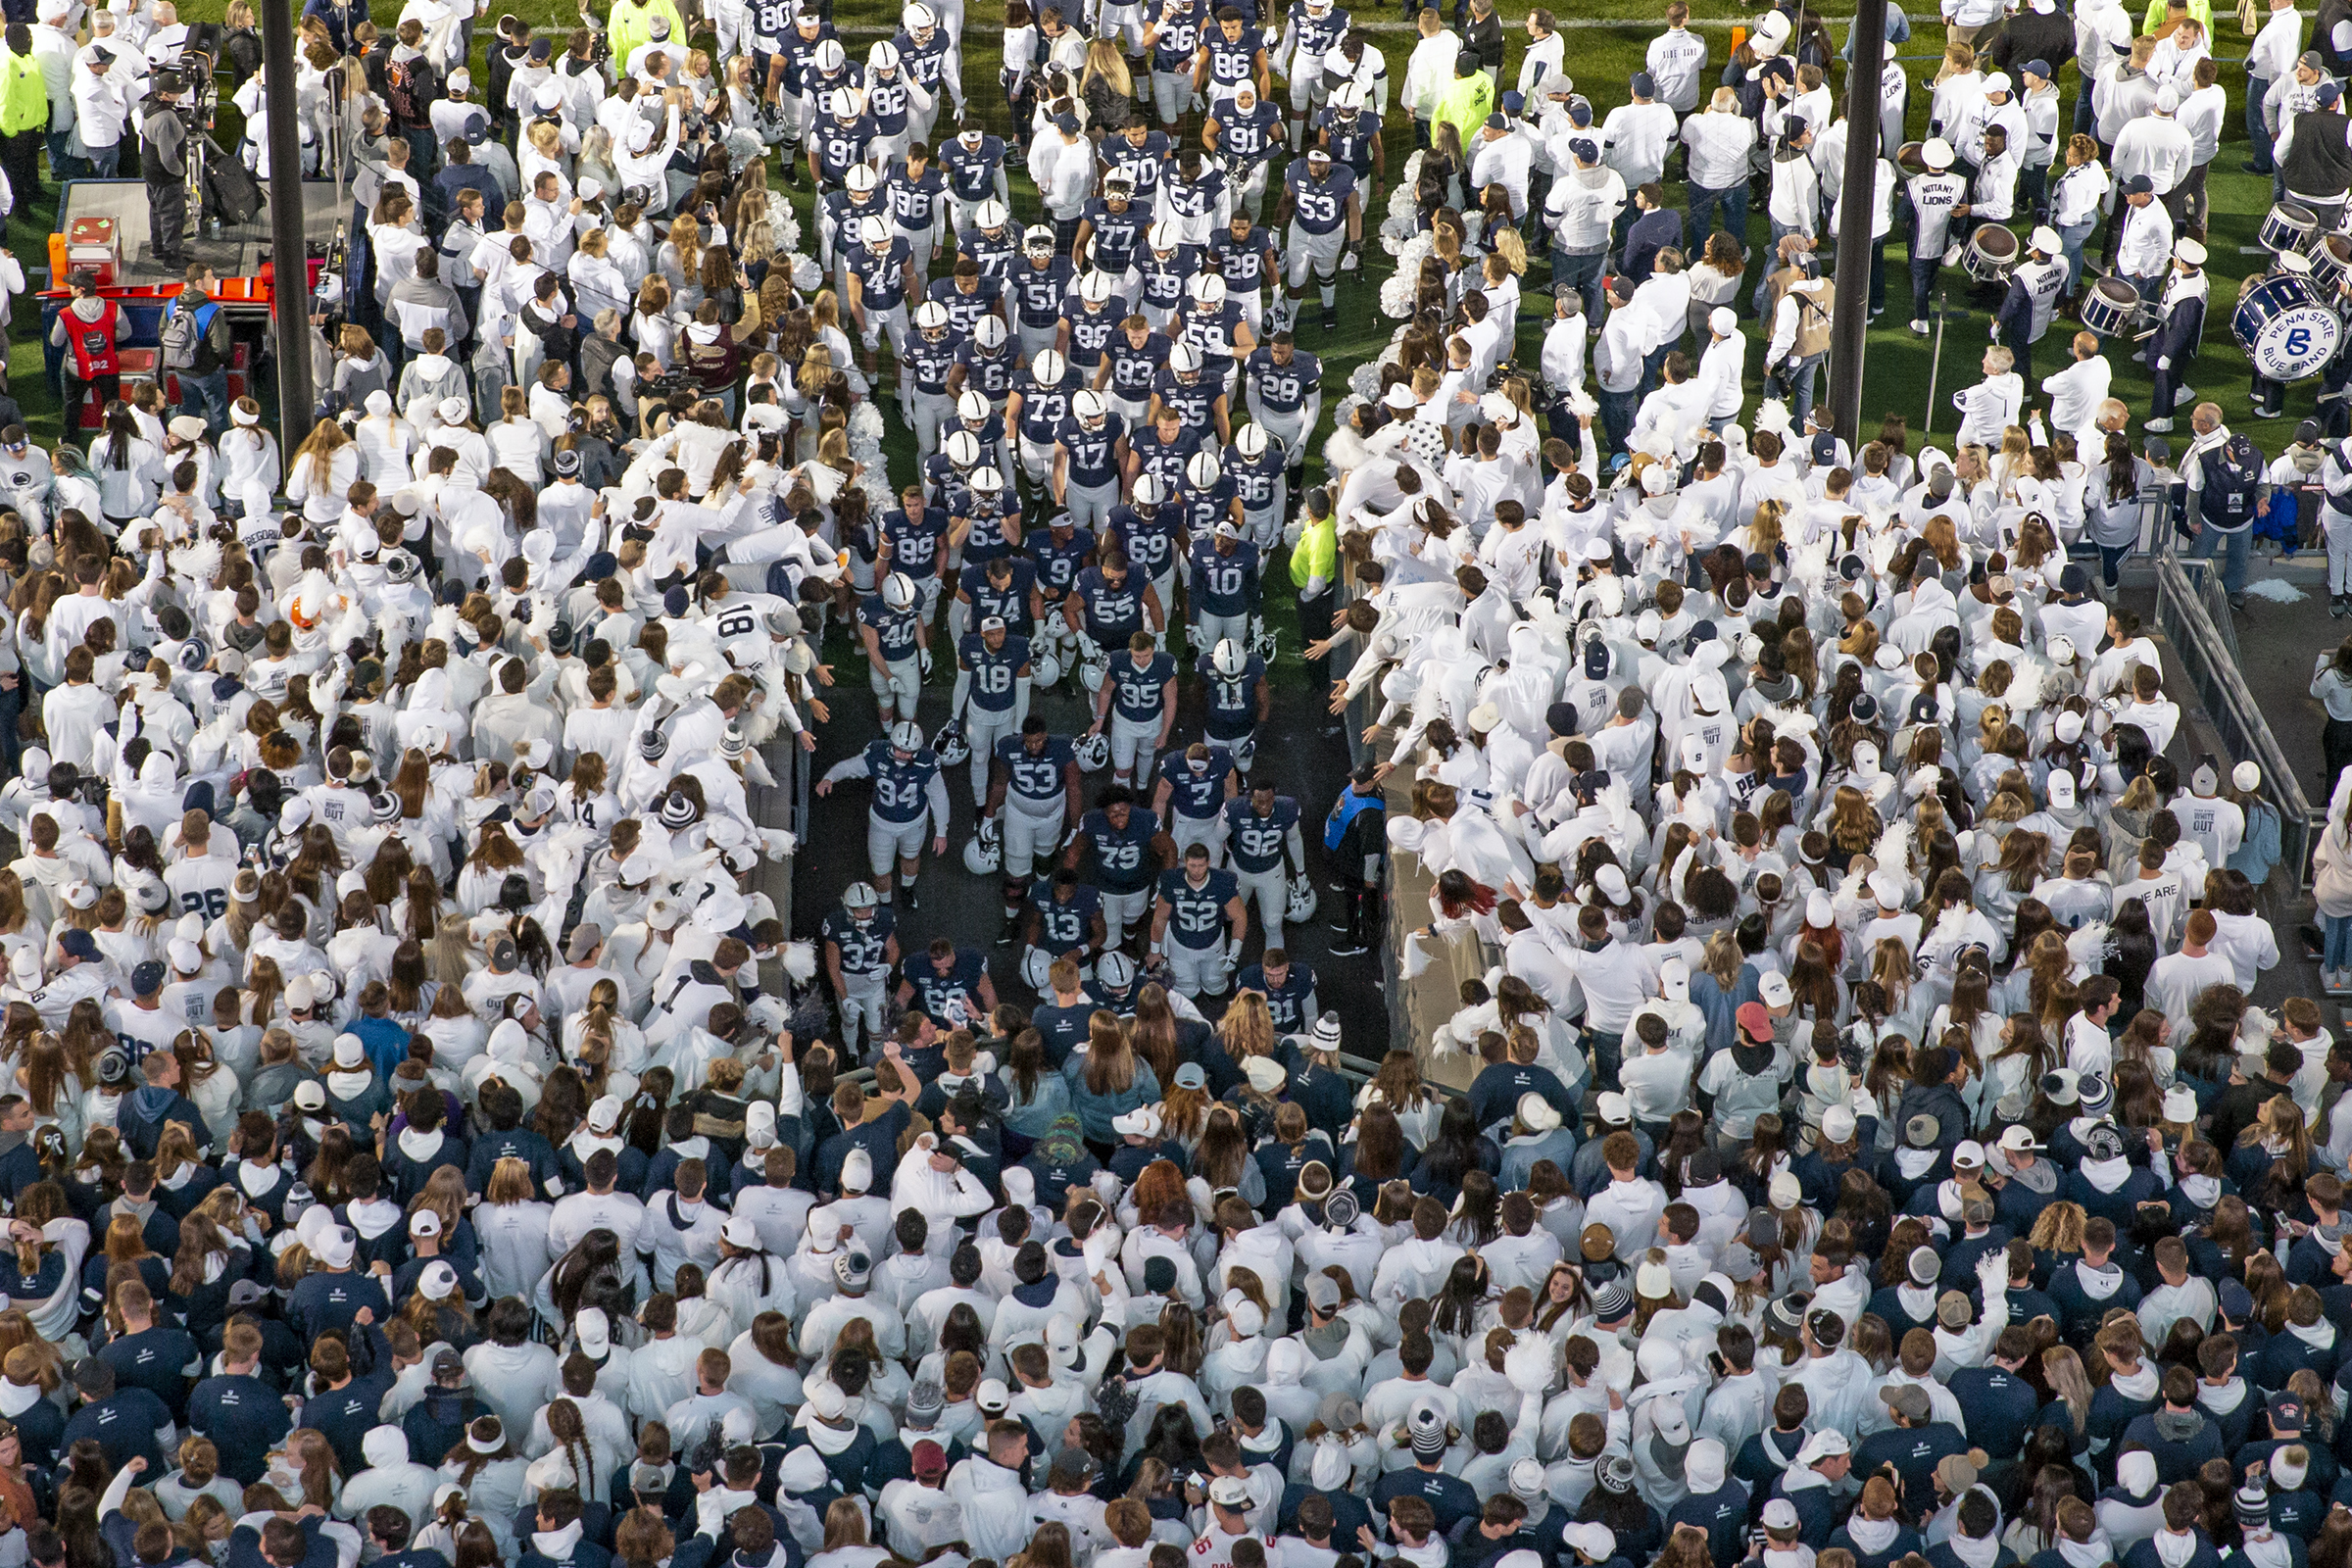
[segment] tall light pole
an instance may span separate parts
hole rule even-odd
[[[1881,158],[1882,83],[1886,11],[1886,0],[1860,0],[1849,36],[1853,55],[1846,80],[1847,144],[1839,204],[1830,400],[1835,431],[1857,449],[1869,317],[1872,238],[1877,172]]]
[[[309,433],[315,402],[311,376],[309,278],[294,49],[296,25],[293,0],[262,0],[266,117],[270,170],[269,200],[274,281],[272,312],[276,342],[280,437],[287,451]]]

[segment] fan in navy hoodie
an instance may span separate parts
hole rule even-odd
[[[1966,1452],[1970,1442],[1951,1423],[1936,1420],[1928,1391],[1917,1383],[1884,1384],[1879,1393],[1893,1422],[1864,1439],[1853,1455],[1854,1468],[1867,1475],[1878,1476],[1890,1464],[1901,1482],[1906,1511],[1915,1516],[1926,1514],[1934,1505],[1936,1468],[1946,1456]]]
[[[2000,1511],[1992,1493],[1981,1486],[1972,1487],[1960,1496],[1956,1508],[1956,1527],[1953,1537],[1930,1548],[1926,1554],[1930,1568],[2014,1568],[2018,1560],[2014,1552],[1999,1543]],[[2218,1568],[2215,1563],[2207,1562],[2197,1568]],[[2163,1568],[2184,1568],[2184,1565],[2163,1565]],[[2134,1561],[2127,1568],[2139,1568]]]
[[[1884,1568],[1924,1547],[1920,1535],[1903,1521],[1899,1494],[1892,1481],[1883,1475],[1873,1475],[1864,1486],[1858,1509],[1832,1535],[1830,1544],[1852,1553],[1857,1568]]]
[[[1906,1261],[1906,1283],[1880,1287],[1871,1297],[1867,1310],[1886,1322],[1890,1337],[1898,1346],[1907,1331],[1916,1328],[1932,1330],[1936,1327],[1936,1284],[1941,1275],[1942,1259],[1934,1247],[1924,1245],[1913,1248]]]
[[[2052,1270],[2047,1293],[2058,1307],[2062,1338],[2078,1345],[2096,1331],[2109,1310],[2118,1307],[2135,1309],[2142,1296],[2139,1286],[2114,1260],[2116,1226],[2104,1217],[2094,1217],[2084,1225],[2082,1257],[2064,1262]]]
[[[1773,1426],[1747,1439],[1734,1458],[1733,1474],[1753,1493],[1771,1487],[1795,1462],[1809,1440],[1805,1428],[1810,1399],[1801,1385],[1784,1385],[1773,1397]]]
[[[165,1473],[160,1436],[172,1428],[172,1419],[163,1400],[143,1387],[118,1389],[114,1367],[96,1357],[87,1355],[73,1366],[73,1382],[83,1403],[68,1420],[58,1442],[60,1450],[69,1452],[74,1443],[85,1438],[97,1440],[109,1464],[119,1469],[134,1457],[144,1457],[156,1475]]]
[[[1833,1426],[1811,1434],[1795,1456],[1795,1460],[1775,1482],[1762,1518],[1770,1531],[1776,1503],[1787,1502],[1793,1511],[1792,1528],[1795,1537],[1817,1553],[1825,1547],[1836,1525],[1838,1506],[1837,1489],[1852,1468],[1852,1450],[1844,1433]]]
[[[2098,1332],[2096,1352],[2104,1355],[2110,1371],[2109,1382],[2094,1393],[2086,1418],[2085,1433],[2104,1469],[2110,1466],[2126,1430],[2139,1417],[2156,1411],[2162,1392],[2162,1378],[2153,1360],[2143,1359],[2136,1321],[2120,1321]]]
[[[377,1371],[364,1377],[355,1371],[347,1343],[338,1336],[325,1336],[314,1342],[310,1361],[317,1392],[303,1403],[297,1424],[317,1430],[325,1436],[348,1476],[368,1468],[363,1446],[367,1433],[381,1422],[380,1408],[393,1381],[387,1372]]]
[[[1968,1200],[1963,1206],[1961,1218],[1965,1229],[1963,1235],[1949,1245],[1943,1255],[1943,1266],[1965,1291],[1967,1282],[1974,1279],[1979,1261],[1989,1253],[2004,1252],[2011,1239],[2011,1232],[1995,1222],[1995,1207],[1990,1200],[1980,1198]]]
[[[2145,1447],[2156,1461],[2160,1481],[2167,1484],[2192,1479],[2206,1461],[2225,1456],[2220,1429],[2196,1404],[2196,1377],[2184,1366],[2175,1365],[2164,1372],[2161,1383],[2163,1404],[2155,1410],[2135,1417],[2124,1431],[2122,1443]]]
[[[2264,1388],[2284,1389],[2295,1372],[2307,1368],[2315,1372],[2324,1386],[2333,1381],[2341,1357],[2338,1328],[2324,1316],[2319,1294],[2309,1287],[2298,1287],[2289,1292],[2285,1324],[2265,1346],[2255,1380]]]
[[[2064,1321],[2052,1297],[2034,1285],[2034,1254],[2030,1245],[2022,1240],[2012,1240],[2008,1249],[2009,1282],[2006,1295],[2010,1309],[2010,1323],[2023,1325],[2037,1317],[2046,1316],[2056,1322]]]
[[[412,1527],[408,1517],[398,1506],[378,1504],[368,1508],[364,1522],[380,1554],[374,1561],[373,1568],[449,1568],[448,1559],[439,1551],[430,1547],[411,1548]]]
[[[325,1534],[329,1521],[317,1513],[297,1520],[284,1514],[271,1514],[258,1529],[249,1523],[240,1523],[232,1530],[224,1568],[337,1568],[341,1555],[335,1537]],[[350,1528],[338,1523],[334,1527],[338,1532]]]
[[[2031,1333],[2024,1325],[2033,1319],[2017,1315],[2013,1289],[2011,1322],[1996,1339],[1988,1361],[1982,1365],[1957,1368],[1945,1383],[1961,1409],[1963,1422],[1972,1442],[1996,1462],[2016,1458],[2034,1425],[2039,1402],[2037,1394],[2021,1373],[2032,1352]]]
[[[2119,1229],[2131,1225],[2140,1203],[2156,1200],[2162,1191],[2159,1179],[2143,1165],[2134,1166],[2127,1157],[2120,1130],[2103,1122],[2090,1128],[2083,1140],[2084,1157],[2062,1184],[2065,1198],[2082,1205],[2090,1216],[2109,1218]]]
[[[536,1505],[536,1530],[530,1535],[530,1546],[520,1554],[518,1568],[609,1568],[612,1555],[608,1549],[585,1539],[581,1502],[576,1491],[561,1490],[542,1493]]]
[[[264,1345],[262,1333],[249,1319],[232,1322],[225,1331],[221,1373],[200,1380],[188,1397],[188,1418],[191,1430],[212,1439],[219,1452],[220,1472],[243,1485],[253,1485],[267,1472],[267,1454],[293,1428],[292,1416],[278,1392],[258,1376]]]
[[[1717,1568],[1732,1568],[1744,1553],[1750,1495],[1747,1487],[1727,1477],[1727,1456],[1721,1443],[1714,1438],[1695,1438],[1685,1454],[1686,1496],[1670,1511],[1665,1525],[1670,1536],[1677,1526],[1690,1525],[1708,1532],[1710,1553]]]
[[[567,1191],[555,1149],[543,1135],[523,1125],[524,1109],[519,1093],[502,1082],[485,1084],[477,1095],[476,1111],[490,1129],[477,1137],[470,1146],[466,1168],[466,1188],[471,1194],[486,1192],[497,1161],[506,1157],[522,1158],[529,1167],[537,1196],[551,1200]]]
[[[1986,1186],[1993,1188],[1997,1220],[2016,1236],[2029,1236],[2042,1209],[2058,1200],[2062,1172],[2051,1160],[2040,1157],[2040,1150],[2028,1127],[2020,1123],[2004,1130],[1997,1145],[1989,1151],[1985,1174]]]
[[[2123,1568],[2220,1568],[2220,1555],[2201,1527],[2202,1494],[2193,1483],[2182,1483],[2166,1491],[2163,1502],[2165,1527],[2147,1540],[2136,1544],[2125,1555]]]
[[[2250,1478],[2234,1496],[2233,1510],[2242,1535],[2241,1544],[2223,1555],[2223,1568],[2303,1568],[2307,1560],[2306,1544],[2302,1538],[2274,1529],[2271,1517],[2270,1497],[2261,1477]]]
[[[2198,1353],[2201,1376],[2197,1393],[2199,1406],[2220,1427],[2225,1452],[2234,1454],[2247,1443],[2261,1401],[2247,1382],[2237,1374],[2239,1359],[2233,1337],[2218,1330],[2200,1343]]]

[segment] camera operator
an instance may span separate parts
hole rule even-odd
[[[140,154],[150,207],[151,251],[155,264],[178,270],[191,263],[185,246],[189,214],[186,185],[189,133],[178,107],[186,85],[175,72],[164,71],[153,75],[151,93],[143,107],[140,124]]]

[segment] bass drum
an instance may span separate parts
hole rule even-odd
[[[2089,330],[2102,338],[2124,335],[2140,310],[2140,297],[2137,289],[2124,279],[2110,276],[2098,279],[2085,294],[2081,314],[2082,322]]]
[[[2015,233],[2001,224],[1987,222],[1979,226],[1971,237],[1962,260],[1963,268],[1980,283],[2004,282],[2019,259],[2019,245]]]
[[[2256,374],[2273,381],[2293,382],[2318,373],[2333,356],[2342,335],[2342,322],[2319,291],[2304,276],[2282,275],[2266,279],[2244,292],[2230,318],[2230,328]]]
[[[1923,157],[1924,141],[1915,140],[1902,143],[1896,152],[1896,161],[1901,171],[1908,175],[1927,172]]]

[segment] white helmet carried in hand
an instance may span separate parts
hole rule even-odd
[[[886,608],[895,612],[904,612],[911,609],[916,602],[917,592],[913,579],[904,572],[893,571],[886,576],[881,584],[880,595]]]
[[[1003,861],[1001,844],[976,835],[965,844],[962,854],[962,861],[967,871],[976,876],[994,875],[1000,871]]]
[[[974,211],[974,225],[983,230],[992,230],[1004,227],[1010,218],[1005,203],[996,198],[992,197],[983,200]]]
[[[1253,766],[1255,756],[1254,734],[1244,737],[1231,749],[1236,768],[1246,775]]]
[[[1002,347],[1006,339],[1006,327],[1002,318],[994,314],[981,316],[975,324],[973,331],[974,341],[983,352],[992,352]]]
[[[1216,486],[1223,477],[1221,466],[1213,452],[1204,449],[1195,453],[1187,462],[1186,474],[1188,482],[1197,489],[1206,491]]]
[[[952,767],[961,765],[970,760],[971,750],[959,719],[952,718],[941,727],[932,740],[932,749],[943,766]]]
[[[1218,640],[1211,654],[1212,666],[1219,674],[1229,678],[1239,676],[1247,666],[1249,655],[1247,649],[1231,637]]]
[[[970,431],[958,429],[949,434],[942,445],[951,465],[957,469],[967,471],[980,463],[982,454],[978,440]]]
[[[1287,923],[1301,924],[1312,920],[1317,910],[1319,900],[1312,879],[1305,874],[1293,874],[1288,881],[1285,917]]]
[[[1074,758],[1083,772],[1095,772],[1106,767],[1110,760],[1110,748],[1107,736],[1099,733],[1081,736],[1074,744]]]
[[[889,742],[894,749],[911,754],[919,753],[924,750],[924,736],[918,725],[909,720],[902,720],[892,725],[888,733]]]
[[[1063,356],[1055,350],[1049,348],[1040,351],[1034,358],[1031,365],[1031,376],[1041,387],[1055,388],[1066,377],[1067,363]]]
[[[1269,439],[1264,429],[1256,424],[1247,424],[1235,433],[1234,447],[1238,455],[1248,462],[1254,462],[1261,458],[1268,449]]]
[[[1250,621],[1250,648],[1269,667],[1273,664],[1277,656],[1277,644],[1275,634],[1261,614],[1251,614]]]
[[[1107,661],[1100,655],[1100,651],[1090,647],[1081,657],[1079,671],[1082,685],[1090,694],[1099,692],[1107,676],[1108,669]],[[1083,752],[1084,742],[1082,738],[1080,745]]]
[[[1033,689],[1048,689],[1058,685],[1064,672],[1062,662],[1058,655],[1050,649],[1033,654],[1031,662]]]

